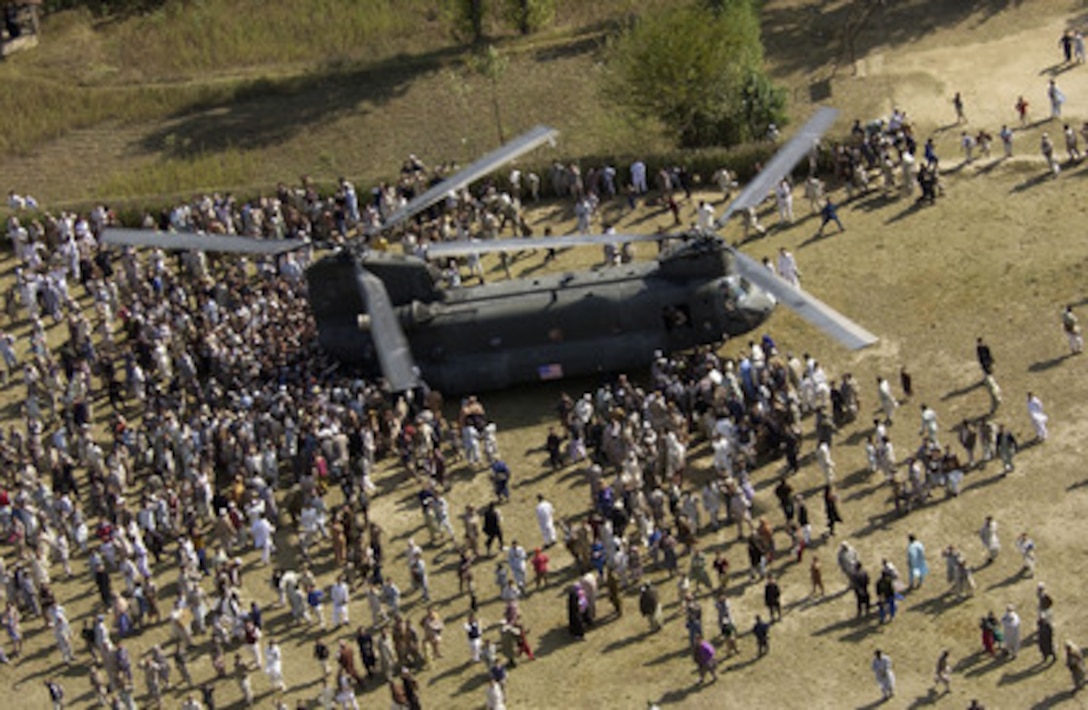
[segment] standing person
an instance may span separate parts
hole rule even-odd
[[[919,435],[926,437],[935,445],[939,446],[938,438],[939,428],[938,418],[936,412],[926,404],[922,403],[920,407],[921,410]]]
[[[867,617],[871,611],[871,593],[869,589],[870,581],[870,576],[859,561],[851,578],[851,586],[855,594],[856,606],[856,617]]]
[[[732,610],[724,590],[720,590],[717,595],[715,606],[717,612],[719,625],[719,631],[729,649],[729,654],[736,654],[739,650],[736,641],[737,631],[732,614]]]
[[[1085,663],[1082,651],[1072,640],[1065,641],[1066,664],[1071,673],[1074,693],[1080,690],[1085,684]]]
[[[766,580],[764,591],[765,602],[768,609],[771,622],[782,619],[781,596],[781,589],[773,575],[768,574]]]
[[[769,641],[770,625],[757,614],[753,630],[753,635],[757,641],[757,656],[761,657],[769,652]]]
[[[1066,30],[1060,38],[1058,44],[1062,50],[1064,63],[1068,64],[1072,62],[1073,47],[1074,43],[1073,34],[1071,30]]]
[[[506,710],[505,697],[504,691],[502,685],[497,678],[491,677],[486,691],[485,702],[486,710]]]
[[[1064,124],[1063,131],[1068,159],[1070,163],[1081,160],[1082,154],[1078,146],[1078,137],[1076,131],[1068,124]]]
[[[891,426],[895,410],[899,405],[891,391],[890,385],[886,379],[882,377],[877,377],[877,384],[878,395],[881,409],[884,415],[884,422],[885,426]],[[905,396],[910,397],[909,387],[904,385]],[[901,379],[906,372],[905,365],[901,371]],[[909,385],[910,381],[909,374],[905,382]]]
[[[482,626],[475,613],[471,612],[464,626],[469,647],[471,660],[478,663],[481,659],[482,643]]]
[[[1039,443],[1047,441],[1048,433],[1047,427],[1048,417],[1044,411],[1043,404],[1038,396],[1029,391],[1027,394],[1027,410],[1035,431],[1036,439]]]
[[[978,361],[984,375],[991,375],[993,372],[993,366],[995,362],[991,349],[984,341],[982,337],[978,337],[976,341],[976,353]]]
[[[838,215],[837,205],[828,197],[821,210],[821,214],[822,220],[816,236],[822,237],[824,228],[832,221],[836,224],[840,233],[846,231]]]
[[[781,225],[790,225],[794,221],[793,208],[792,186],[787,178],[783,177],[776,187],[775,196]]]
[[[827,520],[829,536],[834,536],[835,532],[834,529],[836,524],[844,522],[839,512],[838,505],[838,496],[833,489],[832,485],[825,485],[824,490],[824,495],[825,511]]]
[[[49,695],[53,710],[61,710],[64,706],[64,690],[56,678],[52,678],[45,681],[45,686]]]
[[[810,565],[811,596],[824,596],[825,592],[822,576],[822,569],[821,564],[817,555],[813,555]]]
[[[554,518],[554,506],[545,498],[543,494],[538,494],[537,498],[536,515],[539,528],[542,536],[545,549],[552,547],[556,543],[557,539]]]
[[[967,118],[965,114],[965,108],[963,99],[961,93],[957,91],[953,97],[952,101],[956,114],[956,124],[967,123]]]
[[[1022,573],[1026,573],[1028,577],[1034,577],[1034,570],[1036,561],[1035,544],[1025,531],[1016,539],[1016,547],[1021,554],[1023,559]]]
[[[246,706],[253,706],[254,698],[250,676],[250,667],[242,658],[241,654],[236,653],[234,659],[234,677],[245,700]]]
[[[549,557],[540,548],[536,548],[532,556],[530,561],[533,568],[535,585],[538,591],[542,586],[546,586],[549,569]]]
[[[820,213],[820,206],[824,197],[824,186],[822,181],[814,175],[809,177],[804,186],[804,195],[810,205],[810,213],[814,215]]]
[[[1022,127],[1026,126],[1028,118],[1029,103],[1021,94],[1018,99],[1014,107],[1018,115]]]
[[[1073,310],[1073,306],[1070,304],[1065,307],[1062,313],[1062,328],[1067,338],[1071,354],[1079,354],[1083,352],[1084,342],[1081,332],[1078,319]]]
[[[1002,476],[1005,476],[1014,469],[1013,458],[1018,450],[1018,444],[1014,435],[1001,424],[998,428],[995,438],[995,446],[998,455],[1002,462],[1003,469]]]
[[[1049,169],[1053,176],[1057,177],[1061,173],[1061,168],[1058,161],[1055,156],[1055,151],[1054,144],[1047,132],[1043,132],[1040,141],[1040,150],[1045,159]]]
[[[1014,135],[1012,130],[1006,125],[1002,125],[999,135],[1004,151],[1005,158],[1011,158],[1013,155],[1013,139]]]
[[[1062,107],[1066,100],[1064,93],[1059,88],[1054,79],[1050,79],[1048,84],[1047,95],[1051,108],[1051,119],[1057,119],[1061,117]]]
[[[280,693],[286,693],[287,687],[284,678],[283,667],[282,652],[278,644],[273,638],[268,641],[265,657],[265,672],[274,690]]]
[[[696,642],[694,650],[694,659],[697,665],[700,678],[700,683],[705,682],[705,678],[708,672],[711,676],[712,680],[717,681],[716,664],[716,651],[711,643],[700,635],[696,636]]]
[[[979,530],[980,539],[987,552],[987,564],[991,564],[996,558],[1000,551],[1000,542],[998,537],[997,524],[992,516],[986,516],[983,526]]]
[[[895,695],[895,676],[892,667],[892,660],[879,649],[874,651],[874,656],[871,666],[884,699],[889,699]]]
[[[491,501],[485,509],[482,529],[485,535],[485,546],[487,554],[490,558],[493,543],[497,540],[499,545],[500,550],[504,547],[501,516],[500,512],[496,506],[496,502]]]
[[[1036,636],[1043,663],[1053,663],[1057,658],[1054,643],[1052,622],[1044,614],[1040,614],[1037,619],[1037,629]]]
[[[966,131],[963,131],[961,137],[961,146],[963,149],[965,157],[965,162],[970,163],[973,159],[973,151],[977,143],[976,138]]]
[[[1005,651],[1006,655],[1011,659],[1015,659],[1019,651],[1021,641],[1020,636],[1021,621],[1012,604],[1006,606],[1006,611],[1001,620],[1004,635]]]
[[[924,546],[912,533],[907,536],[909,541],[907,549],[909,589],[922,586],[925,578],[928,574],[928,566],[925,555],[925,550]]]
[[[659,598],[657,592],[649,582],[641,584],[639,596],[639,607],[640,613],[648,622],[652,631],[658,631],[662,625],[662,610]]]
[[[943,694],[948,694],[950,691],[951,666],[950,659],[950,651],[947,649],[943,649],[940,654],[937,661],[934,680],[934,686],[943,685],[944,689]]]
[[[778,276],[795,288],[800,288],[800,282],[801,274],[794,255],[784,247],[780,247],[779,253],[776,263],[776,271]]]

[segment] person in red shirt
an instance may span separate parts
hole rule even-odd
[[[549,558],[540,548],[536,548],[531,558],[531,562],[534,572],[534,578],[536,585],[537,590],[546,585],[548,572]]]

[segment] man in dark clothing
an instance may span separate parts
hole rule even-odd
[[[988,345],[986,345],[980,336],[976,343],[976,351],[979,364],[985,375],[991,375],[993,370],[994,360],[992,353]]]
[[[768,608],[771,621],[780,620],[782,616],[781,605],[781,590],[773,575],[768,574],[764,591],[765,603]]]
[[[870,581],[870,576],[859,562],[852,580],[852,587],[856,597],[857,615],[859,617],[868,615],[871,610],[871,598],[869,589]]]
[[[495,502],[490,502],[484,512],[482,529],[486,536],[485,545],[488,555],[491,556],[491,548],[494,541],[497,540],[500,549],[504,546],[500,514],[496,506]]]
[[[829,198],[821,210],[822,221],[817,236],[823,237],[823,231],[827,224],[833,221],[838,227],[840,232],[844,232],[845,229],[840,220],[837,213],[837,207]]]
[[[769,652],[769,637],[770,625],[764,621],[757,614],[753,630],[753,634],[757,641],[758,646],[757,655],[762,656]]]

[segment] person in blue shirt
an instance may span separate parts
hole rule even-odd
[[[840,232],[844,232],[845,228],[838,216],[837,211],[837,207],[830,198],[825,203],[821,211],[822,219],[821,225],[816,236],[823,237],[823,231],[827,224],[833,221],[838,227]]]

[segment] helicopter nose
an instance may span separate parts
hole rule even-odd
[[[752,328],[756,327],[769,317],[777,302],[775,298],[766,292],[753,287],[745,295],[738,305],[739,309]]]

